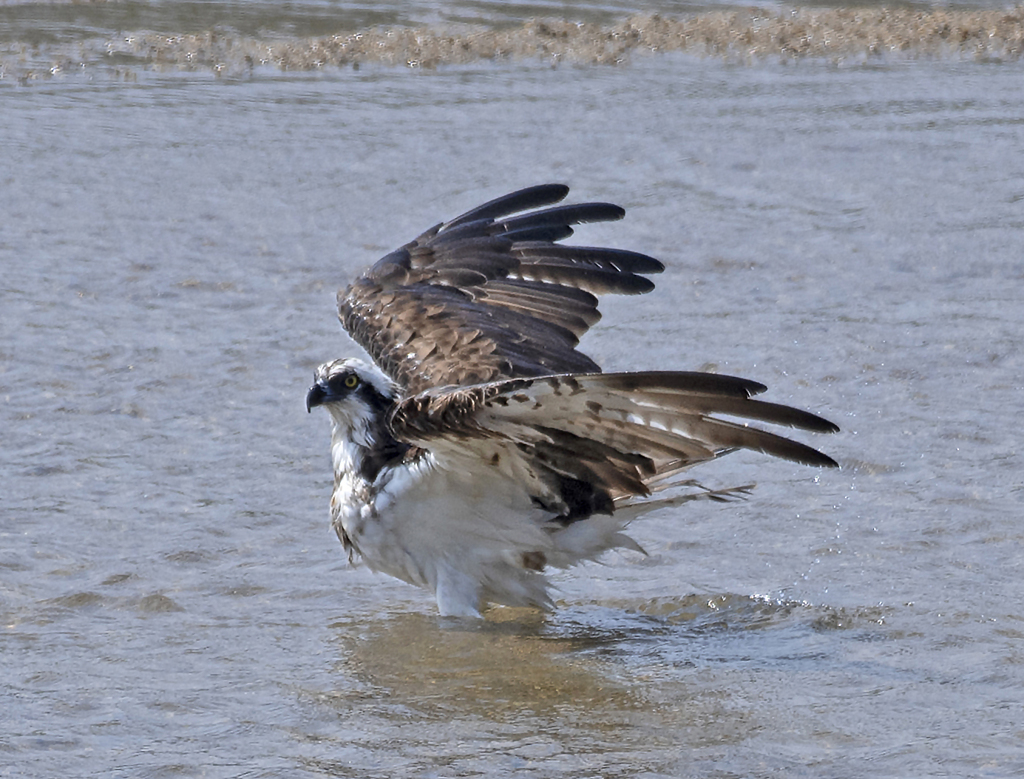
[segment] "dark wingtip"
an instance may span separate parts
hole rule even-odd
[[[827,455],[820,452],[817,452],[818,457],[815,462],[807,463],[808,465],[840,469],[841,467],[837,461]]]
[[[774,440],[768,445],[760,448],[763,452],[804,465],[815,467],[840,468],[839,463],[827,455],[805,444],[789,439],[778,437],[774,434],[770,434]]]
[[[790,407],[766,403],[761,407],[778,409],[779,413],[778,417],[770,420],[777,423],[818,433],[831,434],[839,432],[840,428],[833,422],[815,414]]]
[[[570,190],[567,185],[554,183],[529,187],[498,197],[472,209],[446,223],[443,228],[446,232],[459,225],[480,220],[494,220],[529,209],[550,206],[563,200],[568,194]]]
[[[640,255],[646,260],[646,263],[642,265],[638,262],[636,272],[649,273],[661,273],[665,271],[666,267],[663,262],[655,258],[644,255]]]

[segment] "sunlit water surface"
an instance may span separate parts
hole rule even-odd
[[[822,62],[744,67],[664,55],[617,68],[553,68],[527,63],[450,68],[427,74],[381,68],[220,83],[207,76],[144,76],[135,84],[55,82],[3,91],[0,390],[3,444],[0,518],[0,773],[21,776],[551,776],[580,777],[1017,776],[1024,772],[1024,649],[1020,446],[1024,143],[1020,65],[930,61],[838,69]],[[348,565],[328,523],[328,422],[302,405],[314,365],[354,350],[334,319],[334,291],[363,266],[433,223],[513,188],[550,180],[573,184],[575,197],[623,203],[625,222],[582,229],[578,240],[641,249],[668,263],[655,293],[614,301],[583,345],[606,369],[703,368],[752,377],[771,386],[768,397],[832,417],[844,432],[815,441],[844,465],[826,473],[745,453],[694,473],[714,487],[760,482],[749,502],[689,505],[633,526],[649,556],[624,553],[558,577],[560,610],[550,617],[498,609],[479,627],[438,620],[428,594]]]

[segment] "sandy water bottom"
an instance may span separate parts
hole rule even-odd
[[[747,66],[667,54],[612,68],[551,68],[535,62],[461,65],[426,73],[380,67],[218,82],[206,74],[141,74],[137,84],[54,79],[4,91],[3,217],[0,233],[0,414],[4,436],[0,514],[0,767],[16,776],[648,776],[1019,775],[1024,768],[1019,430],[1024,135],[1017,64],[938,60],[837,68],[825,61]],[[711,368],[764,381],[772,398],[833,417],[844,432],[820,442],[845,468],[829,474],[737,454],[696,475],[714,486],[760,482],[750,501],[655,516],[634,528],[649,557],[625,553],[559,578],[561,610],[549,618],[504,609],[476,628],[438,621],[425,594],[347,564],[328,526],[327,422],[302,408],[313,366],[350,350],[333,317],[333,291],[361,267],[435,222],[509,189],[551,179],[571,183],[576,198],[622,202],[627,220],[582,231],[579,239],[648,251],[670,265],[649,297],[611,302],[586,346],[606,368]]]

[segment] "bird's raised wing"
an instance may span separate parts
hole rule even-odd
[[[767,388],[747,379],[712,374],[679,372],[642,372],[515,379],[456,389],[427,391],[400,401],[389,421],[398,438],[431,450],[438,457],[472,468],[495,467],[524,484],[537,503],[568,521],[613,511],[615,502],[671,485],[684,469],[736,449],[750,449],[804,464],[835,467],[835,461],[803,443],[720,416],[765,422],[817,432],[837,432],[835,424],[805,411],[750,398]]]
[[[623,250],[562,245],[557,242],[571,235],[575,224],[622,219],[623,208],[605,203],[554,206],[570,191],[565,185],[551,184],[524,189],[496,199],[432,229],[383,258],[338,296],[339,319],[354,340],[367,350],[379,367],[411,395],[434,387],[474,385],[509,378],[566,373],[597,373],[601,368],[576,348],[580,337],[600,319],[597,295],[605,293],[636,294],[650,291],[655,285],[641,274],[661,273],[665,266],[646,255]]]

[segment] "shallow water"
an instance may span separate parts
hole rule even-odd
[[[664,54],[615,68],[552,68],[531,61],[463,65],[426,73],[380,67],[219,82],[206,75],[138,73],[138,83],[57,79],[2,90],[0,416],[4,439],[0,512],[0,772],[20,776],[478,776],[1018,776],[1024,771],[1020,432],[1024,146],[1020,64],[933,60],[838,68],[824,61],[746,66]],[[606,317],[583,344],[605,368],[710,368],[764,381],[771,398],[832,417],[844,432],[815,440],[844,466],[828,473],[741,453],[693,474],[714,487],[760,482],[746,503],[688,505],[633,526],[649,556],[622,554],[558,577],[560,610],[550,617],[499,609],[480,627],[440,621],[427,594],[348,564],[328,525],[328,422],[302,405],[314,365],[352,350],[333,317],[333,292],[363,266],[431,224],[515,187],[551,180],[573,184],[575,199],[608,199],[628,207],[624,222],[581,229],[578,240],[635,248],[669,264],[650,296],[605,302]]]

